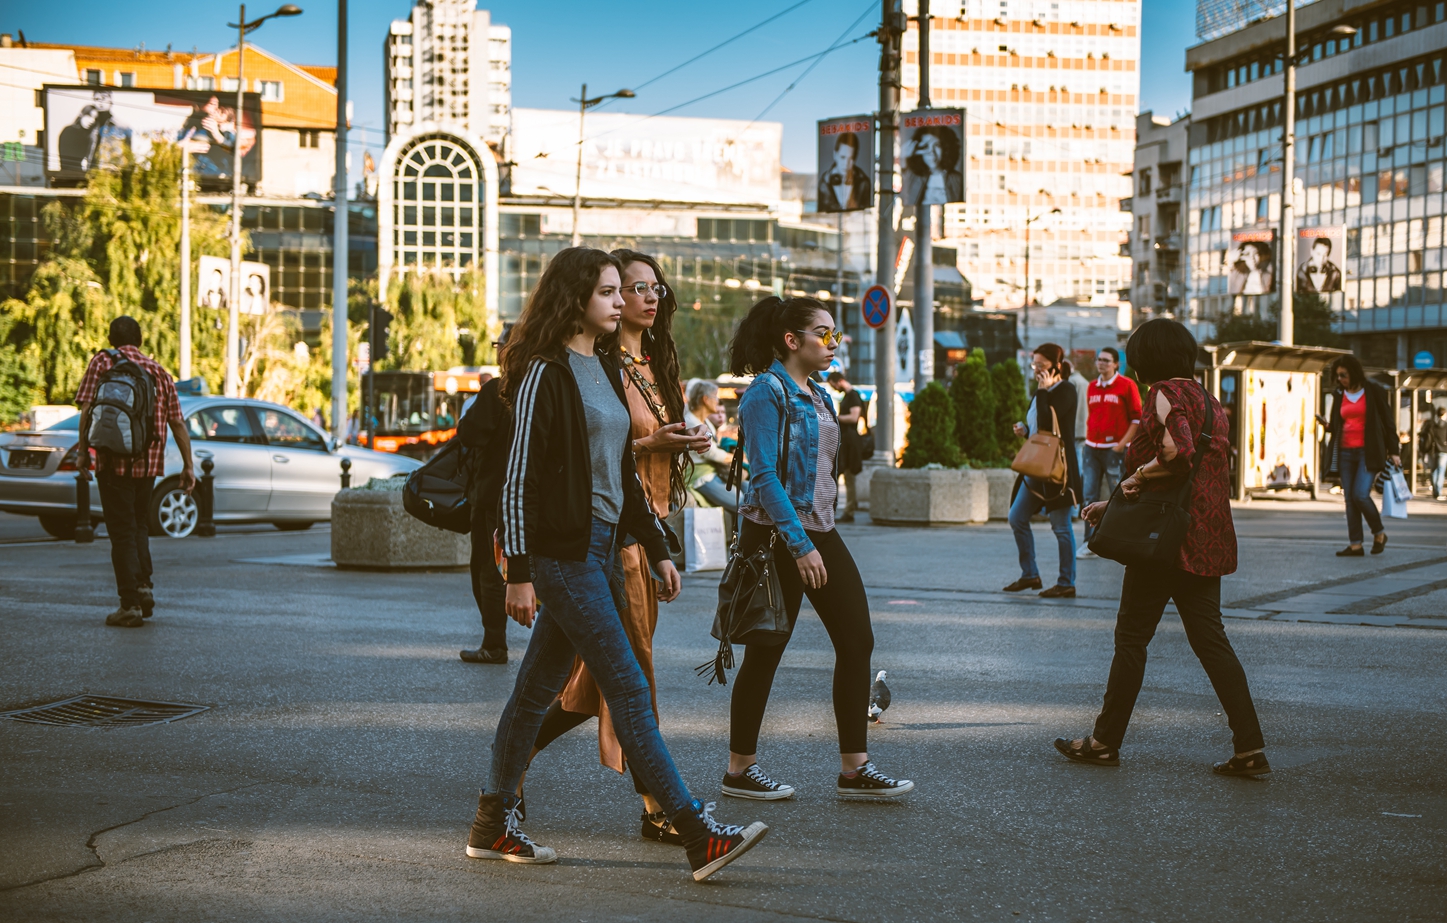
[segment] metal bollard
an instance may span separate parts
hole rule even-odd
[[[340,480],[342,489],[349,489],[351,484],[351,479],[350,470],[352,466],[351,460],[347,458],[342,458],[340,462],[341,471]]]
[[[201,461],[202,475],[197,486],[196,500],[198,509],[198,521],[193,534],[200,537],[214,537],[216,533],[214,518],[214,461],[210,458],[206,458]]]
[[[76,543],[91,543],[95,540],[90,509],[90,490],[91,472],[86,468],[80,468],[76,475],[76,496],[77,506],[74,539]]]

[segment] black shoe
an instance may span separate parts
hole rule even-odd
[[[138,588],[138,595],[143,619],[152,617],[155,605],[153,590],[152,586],[143,586]]]
[[[1375,535],[1371,552],[1374,555],[1383,553],[1388,540],[1387,534],[1385,532]]]
[[[1038,576],[1029,578],[1023,577],[1008,585],[1003,588],[1003,592],[1017,592],[1028,589],[1041,589],[1042,583]]]
[[[671,825],[665,812],[660,811],[656,813],[644,812],[641,816],[641,835],[644,840],[682,846],[683,840],[677,829]]]
[[[1038,595],[1042,598],[1074,598],[1076,595],[1076,590],[1074,586],[1068,586],[1056,585],[1044,590]]]
[[[792,786],[771,780],[756,763],[749,766],[744,772],[737,775],[726,773],[722,782],[722,793],[727,796],[746,799],[771,801],[791,798],[796,791]]]
[[[105,624],[114,627],[140,627],[144,625],[142,610],[137,607],[129,608],[122,606],[106,617]]]
[[[1090,744],[1090,735],[1086,735],[1080,748],[1075,747],[1072,739],[1058,738],[1054,741],[1055,748],[1063,755],[1072,760],[1092,765],[1109,766],[1119,766],[1119,750],[1115,748],[1095,749]]]
[[[496,794],[492,795],[482,794],[479,799],[477,814],[470,832],[466,853],[470,858],[489,859],[501,859],[511,862],[529,864],[548,864],[556,861],[557,855],[554,849],[536,844],[519,829],[520,816],[515,804],[518,799]]]
[[[506,648],[492,649],[480,647],[476,650],[463,650],[459,652],[460,660],[469,663],[502,664],[508,663],[508,653]]]
[[[1349,546],[1335,553],[1337,557],[1358,556],[1364,556],[1366,551],[1360,546]]]
[[[703,881],[742,855],[763,839],[769,828],[763,822],[756,822],[746,827],[737,825],[725,825],[713,819],[710,814],[716,805],[712,802],[705,806],[694,800],[690,810],[686,810],[674,819],[674,824],[684,843],[695,881]]]
[[[896,797],[909,792],[915,787],[911,780],[896,780],[880,772],[870,760],[859,768],[851,778],[841,773],[838,778],[836,791],[841,797],[858,798],[873,798]]]
[[[1213,764],[1213,771],[1218,774],[1232,776],[1255,776],[1267,774],[1272,771],[1269,763],[1263,753],[1257,753],[1245,757],[1233,756],[1230,760]]]

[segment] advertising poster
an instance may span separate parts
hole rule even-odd
[[[1232,232],[1232,246],[1225,253],[1224,265],[1228,278],[1228,293],[1234,295],[1261,295],[1276,292],[1276,282],[1274,274],[1275,244],[1275,230],[1241,230]]]
[[[835,213],[869,209],[873,203],[874,149],[874,128],[871,114],[818,121],[817,173],[818,177],[817,213]]]
[[[1244,484],[1247,489],[1309,486],[1315,478],[1314,463],[1315,441],[1314,428],[1319,376],[1315,373],[1272,371],[1247,371],[1245,393],[1246,457],[1243,461]]]
[[[165,141],[184,145],[192,155],[192,171],[202,185],[225,185],[231,182],[236,144],[241,143],[243,181],[254,184],[261,179],[259,95],[245,94],[245,111],[237,118],[234,93],[176,90],[157,91],[113,88],[48,86],[43,90],[46,120],[46,171],[58,182],[79,182],[90,168],[121,165],[128,150],[138,162],[147,161],[153,144]]]
[[[941,205],[965,200],[963,169],[965,161],[965,111],[961,109],[928,109],[905,113],[900,116],[901,144],[900,155],[902,163],[904,205]]]
[[[1345,251],[1345,225],[1299,228],[1297,234],[1295,283],[1294,292],[1306,294],[1321,294],[1342,291],[1342,273],[1340,269]]]
[[[214,256],[200,256],[199,261],[199,283],[197,289],[197,306],[217,310],[227,310],[230,293],[230,258]],[[239,313],[250,315],[264,315],[269,313],[270,299],[270,266],[260,262],[244,261],[240,264],[242,285]]]

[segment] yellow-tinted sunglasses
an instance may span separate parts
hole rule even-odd
[[[807,335],[811,335],[819,337],[823,345],[827,348],[834,348],[840,344],[845,335],[844,332],[836,329],[832,329],[827,332],[822,332],[815,330],[804,331],[800,330],[792,331],[802,336]]]

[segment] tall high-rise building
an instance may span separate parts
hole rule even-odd
[[[959,249],[959,267],[972,286],[974,299],[988,310],[1019,309],[1025,302],[1026,221],[1030,221],[1029,285],[1036,304],[1071,300],[1098,305],[1115,304],[1130,281],[1131,262],[1122,251],[1131,216],[1120,211],[1120,200],[1129,195],[1139,83],[1139,0],[931,0],[931,101],[935,107],[961,107],[967,109],[966,202],[944,208],[943,242]],[[904,45],[902,109],[915,108],[919,97],[918,27],[913,18]],[[917,0],[906,0],[906,12],[914,14]]]
[[[388,137],[407,132],[422,123],[461,125],[502,153],[511,131],[511,30],[506,26],[492,24],[489,11],[476,9],[476,0],[422,0],[414,6],[408,19],[392,21],[384,46],[385,85]]]

